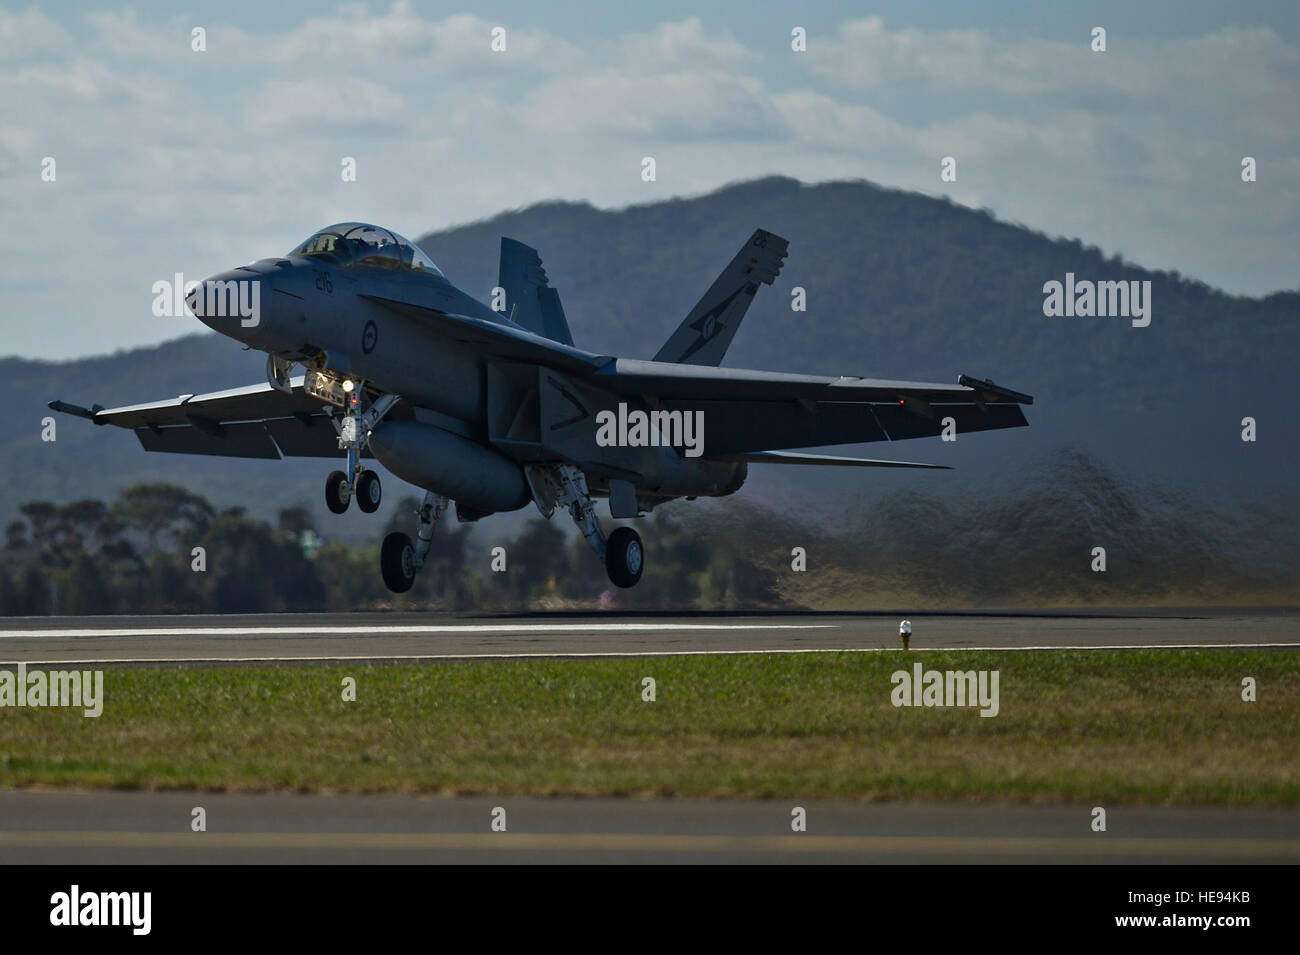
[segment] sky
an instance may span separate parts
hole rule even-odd
[[[1300,4],[1182,0],[1106,3],[570,3],[250,3],[3,3],[0,21],[0,354],[58,360],[154,343],[203,329],[191,316],[154,316],[154,284],[180,273],[192,280],[259,258],[283,254],[324,224],[347,220],[373,221],[412,237],[546,199],[584,200],[611,208],[703,193],[727,183],[778,173],[810,182],[854,178],[940,196],[1053,235],[1075,237],[1151,269],[1172,269],[1239,295],[1300,287]],[[942,158],[956,159],[956,181],[941,181]],[[1242,182],[1242,159],[1255,158],[1257,181]],[[1106,52],[1091,49],[1096,26],[1106,29]],[[345,156],[355,160],[355,182],[341,177]],[[643,179],[643,158],[655,158],[655,181]],[[796,27],[806,33],[806,50],[791,49]],[[194,28],[203,28],[206,50],[193,50]],[[496,28],[504,30],[505,50],[491,49]]]

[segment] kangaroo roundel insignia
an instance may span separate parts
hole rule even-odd
[[[362,340],[362,348],[364,353],[369,354],[373,351],[377,343],[377,328],[376,323],[372,320],[368,320],[364,328]]]

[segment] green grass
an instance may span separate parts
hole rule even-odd
[[[0,787],[38,786],[531,794],[625,794],[880,799],[1152,802],[1300,806],[1300,653],[1222,651],[756,655],[635,659],[492,661],[413,666],[107,670],[103,716],[83,719],[78,709],[0,709]],[[930,669],[999,669],[1001,713],[986,719],[970,708],[893,708],[889,674],[918,660]],[[1243,676],[1256,677],[1259,702],[1240,701]],[[357,678],[358,701],[341,701],[342,677]],[[657,702],[641,701],[641,678],[657,680]]]

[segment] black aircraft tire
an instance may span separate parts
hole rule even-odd
[[[341,514],[347,511],[351,500],[351,494],[347,487],[347,476],[343,471],[337,470],[330,473],[326,481],[326,503],[330,511],[336,514]]]
[[[627,527],[618,527],[608,538],[606,546],[606,569],[611,582],[621,588],[634,587],[641,577],[644,566],[644,554],[640,536],[634,529]]]
[[[358,505],[364,513],[373,513],[379,508],[382,496],[381,483],[378,475],[373,470],[364,470],[357,483],[356,496]]]
[[[404,593],[412,587],[415,578],[414,555],[413,545],[407,534],[394,532],[386,536],[382,544],[381,553],[381,570],[384,581],[389,590],[395,593]]]

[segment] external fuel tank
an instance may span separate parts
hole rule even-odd
[[[518,510],[530,502],[531,496],[524,474],[519,465],[488,447],[434,425],[410,421],[385,421],[376,427],[370,436],[369,448],[385,468],[407,482],[450,498],[466,508],[487,513]]]

